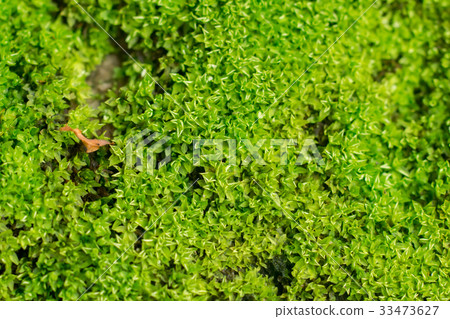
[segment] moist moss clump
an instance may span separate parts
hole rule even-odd
[[[73,1],[7,0],[0,8],[0,273],[0,300],[140,300],[450,300],[449,266],[449,139],[449,20],[446,1],[386,1],[375,4],[305,75],[301,75],[373,2],[323,1],[227,1],[78,1],[81,6],[116,40],[116,44]],[[146,129],[171,137],[172,161],[152,174],[125,166],[126,141]],[[193,164],[193,139],[235,139],[239,148],[235,167],[227,159]],[[323,157],[324,165],[313,162],[295,165],[300,148],[288,148],[287,165],[279,165],[280,150],[270,146],[269,139],[296,139],[300,145],[312,139]],[[110,140],[114,144],[87,155],[73,136],[58,130],[66,124],[80,129],[86,138]],[[239,147],[246,138],[255,146],[258,140],[266,139],[259,152],[267,165],[243,162],[250,153]],[[112,70],[100,71],[113,56]],[[103,87],[99,76],[106,73]],[[117,43],[134,58],[133,62]]]

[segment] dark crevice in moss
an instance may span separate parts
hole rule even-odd
[[[56,18],[58,16],[60,16],[60,14],[67,6],[67,1],[65,0],[52,0],[52,2],[56,5],[57,9],[58,10],[54,12],[53,17]]]
[[[233,281],[239,274],[240,273],[244,271],[242,268],[238,267],[236,268],[238,269],[233,269],[229,267],[225,267],[227,268],[220,270],[220,273],[223,275],[222,278],[218,278],[219,282],[220,282],[223,280],[229,281]]]
[[[24,258],[28,258],[29,254],[29,247],[25,248],[24,250],[24,248],[20,248],[20,249],[16,251],[16,254],[19,260],[23,259]]]
[[[48,171],[52,172],[58,167],[58,163],[55,159],[51,159],[53,160],[41,162],[40,164],[40,168],[44,171],[50,170]]]
[[[199,185],[199,181],[203,179],[202,173],[205,173],[205,168],[202,166],[196,166],[191,173],[187,174],[187,176],[192,184],[193,183],[196,181],[197,181],[194,186],[193,184],[193,189],[200,188],[202,187]]]
[[[257,301],[257,300],[254,294],[245,294],[242,298],[241,300],[244,301]]]
[[[209,212],[211,205],[211,201],[213,200],[209,199],[211,200],[208,200],[207,206],[204,208],[203,213],[203,217],[205,217],[205,215]]]
[[[103,186],[99,186],[101,187],[94,187],[94,193],[89,193],[82,197],[83,202],[93,202],[98,200],[104,197],[106,197],[110,196],[110,190]]]
[[[321,121],[313,124],[307,125],[310,131],[311,130],[313,134],[316,138],[316,146],[319,147],[325,147],[327,146],[329,141],[328,138],[328,134],[325,133],[326,129],[332,124],[332,122],[330,118],[331,115],[330,115]]]
[[[382,59],[381,62],[382,66],[380,71],[379,71],[373,76],[373,80],[377,82],[382,82],[382,80],[387,76],[385,75],[396,73],[397,71],[398,70],[402,68],[402,66],[400,63],[402,56],[403,55],[399,55],[397,58],[393,59]]]
[[[262,267],[260,271],[261,274],[266,276],[272,278],[275,286],[277,287],[278,291],[277,295],[280,296],[287,293],[287,287],[291,285],[293,282],[292,272],[294,265],[288,258],[285,254],[276,256],[269,260],[264,261],[265,267]]]
[[[86,195],[82,196],[83,203],[84,202],[92,202],[96,201],[102,197],[97,194],[93,193],[89,193]]]
[[[134,244],[134,250],[138,252],[142,250],[142,246],[143,238],[142,234],[144,234],[145,230],[143,227],[139,226],[138,225],[134,232],[137,238],[136,242]]]

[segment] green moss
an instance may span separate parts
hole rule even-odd
[[[78,1],[110,35],[171,95],[165,94],[73,1],[7,0],[0,8],[0,218],[0,298],[8,300],[78,299],[86,300],[450,300],[449,267],[450,166],[449,131],[449,11],[447,1],[386,1],[375,4],[290,90],[271,106],[286,90],[372,2],[324,1],[118,1]],[[125,148],[127,140],[146,128],[171,137],[172,162],[152,175],[125,167]],[[241,165],[248,154],[240,141],[274,138],[314,139],[326,165],[294,165],[299,152],[290,149],[287,166],[277,165],[277,150],[265,142],[260,153],[267,165]],[[193,139],[237,139],[239,148],[236,167],[226,162],[204,162],[200,168],[192,164]],[[76,139],[57,130],[67,122],[90,137],[110,136],[115,145],[89,155],[80,150]],[[107,92],[89,86],[89,76],[111,54],[119,61]]]

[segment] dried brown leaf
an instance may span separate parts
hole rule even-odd
[[[110,142],[105,140],[95,139],[89,139],[85,137],[82,133],[80,129],[76,128],[75,130],[66,124],[64,127],[60,128],[60,131],[72,131],[77,137],[84,145],[86,147],[86,151],[87,153],[91,153],[96,151],[101,147],[106,145],[113,144]]]

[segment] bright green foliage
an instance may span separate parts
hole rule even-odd
[[[0,299],[17,300],[88,300],[450,300],[450,197],[450,136],[449,65],[450,22],[448,1],[379,0],[335,45],[272,106],[277,99],[373,1],[250,1],[217,1],[81,0],[80,4],[154,77],[176,102],[161,90],[73,1],[27,0],[2,0],[0,8]],[[125,167],[125,141],[146,128],[171,136],[173,162],[152,174]],[[326,165],[310,164],[295,166],[298,149],[290,149],[288,166],[278,165],[279,151],[266,143],[259,151],[268,165],[241,165],[248,154],[240,141],[247,138],[253,141],[275,138],[314,139]],[[204,162],[197,168],[192,163],[192,140],[200,138],[237,139],[238,147],[237,167],[226,162]],[[77,147],[78,141],[70,134],[57,130],[67,122],[91,137],[105,138],[100,129],[107,126],[115,144],[89,156]],[[122,62],[115,69],[112,88],[102,95],[89,86],[88,76],[111,53]],[[90,106],[94,100],[101,103],[96,109]],[[252,124],[266,110],[264,117]]]

